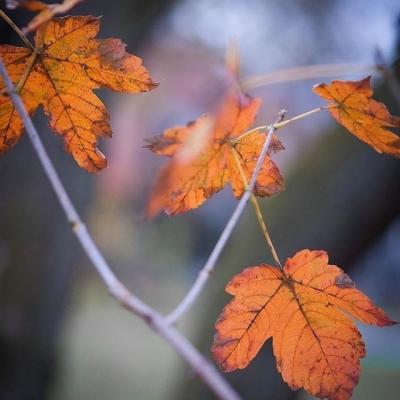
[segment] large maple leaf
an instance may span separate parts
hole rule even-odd
[[[360,358],[365,357],[365,347],[359,332],[349,316],[356,318],[365,323],[380,326],[391,325],[395,323],[365,295],[357,289],[349,277],[338,266],[328,265],[328,255],[323,251],[304,250],[287,260],[283,270],[264,264],[247,268],[232,279],[226,287],[227,292],[236,297],[225,307],[216,324],[216,333],[212,350],[215,359],[224,371],[232,371],[239,368],[245,368],[256,355],[266,340],[273,337],[273,349],[278,369],[287,383],[294,389],[302,387],[310,393],[319,397],[334,400],[345,400],[350,398],[360,374]]]
[[[354,135],[375,149],[379,153],[384,152],[400,159],[400,138],[388,128],[400,128],[400,118],[390,114],[384,104],[371,99],[373,93],[370,82],[370,76],[360,81],[334,81],[330,84],[321,84],[314,86],[313,91],[336,107],[329,107],[329,111],[334,118]]]
[[[93,89],[104,87],[117,91],[134,93],[147,91],[157,86],[151,80],[147,71],[141,64],[141,59],[126,52],[124,44],[118,39],[95,39],[100,27],[99,19],[91,16],[79,16],[54,19],[40,27],[35,36],[35,50],[7,45],[0,45],[0,55],[14,84],[18,84],[32,58],[36,57],[20,93],[28,113],[33,114],[41,104],[46,114],[50,116],[50,124],[52,129],[64,138],[65,146],[80,166],[91,172],[96,172],[106,166],[105,156],[96,148],[98,138],[111,135],[111,128],[109,124],[109,116],[104,105],[94,93]],[[3,93],[0,97],[0,153],[4,152],[16,144],[22,135],[23,124],[8,95]],[[4,83],[0,81],[0,90],[4,88]]]
[[[265,139],[265,133],[259,132],[253,132],[237,141],[233,141],[250,128],[261,105],[261,99],[253,99],[236,89],[231,91],[223,100],[220,108],[214,118],[205,115],[185,126],[180,126],[166,130],[162,135],[153,139],[147,147],[157,154],[173,158],[161,172],[152,194],[148,207],[148,215],[153,216],[163,209],[168,214],[178,214],[198,207],[214,194],[219,191],[230,181],[234,194],[238,199],[243,195],[245,188],[232,151],[233,145],[239,155],[246,178],[250,180]],[[264,162],[255,186],[254,193],[259,196],[270,196],[283,190],[283,179],[276,164],[267,156]],[[274,135],[270,148],[269,154],[284,148]]]

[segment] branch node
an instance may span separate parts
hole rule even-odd
[[[199,275],[204,276],[204,278],[208,278],[211,274],[212,271],[208,270],[201,270],[199,273]]]
[[[72,231],[76,232],[78,229],[80,225],[80,222],[75,220],[69,220],[68,222],[72,230]]]
[[[279,118],[279,122],[281,122],[286,116],[288,112],[286,109],[282,109],[278,114]]]

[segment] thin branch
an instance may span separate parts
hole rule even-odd
[[[32,50],[34,50],[34,46],[33,46],[25,35],[17,26],[8,16],[4,11],[0,10],[0,15],[10,26],[18,35],[25,44],[28,47]]]
[[[330,105],[318,107],[309,111],[303,113],[286,120],[280,122],[275,124],[275,129],[279,129],[289,124],[299,120],[307,117],[311,115],[319,112],[325,110],[332,108],[336,108],[338,107],[335,103]]]
[[[248,186],[246,190],[237,205],[234,211],[219,238],[216,244],[203,267],[200,271],[196,280],[184,298],[170,314],[165,319],[171,324],[176,323],[181,316],[186,313],[191,306],[196,300],[202,291],[207,282],[210,275],[214,269],[217,262],[228,240],[232,233],[250,198],[256,182],[257,177],[262,167],[263,162],[269,148],[273,134],[276,129],[275,124],[270,126],[270,127]],[[286,111],[281,110],[278,122],[283,119]]]
[[[264,131],[269,130],[272,126],[276,130],[281,128],[291,123],[296,121],[307,117],[313,114],[320,112],[320,111],[332,108],[337,107],[337,105],[330,105],[326,106],[323,106],[316,108],[295,116],[289,119],[284,120],[279,122],[277,122],[270,126],[266,125],[262,125],[245,132],[239,136],[232,140],[232,144],[237,143],[245,137],[255,132]]]
[[[269,85],[287,82],[328,77],[336,77],[340,75],[346,75],[350,73],[373,73],[377,71],[376,65],[358,64],[321,64],[319,65],[311,65],[275,71],[261,75],[249,77],[242,79],[241,84],[242,89],[245,91],[252,89]]]
[[[180,333],[168,324],[162,316],[143,302],[132,293],[121,283],[113,272],[96,245],[76,210],[59,177],[49,157],[19,95],[15,91],[12,82],[6,70],[3,62],[0,57],[0,74],[3,78],[8,93],[11,97],[16,109],[22,120],[29,137],[53,189],[77,238],[111,295],[127,309],[144,320],[149,326],[154,331],[167,341],[193,369],[218,398],[224,400],[240,400],[240,398],[214,366],[206,360],[202,354]]]
[[[263,235],[270,250],[274,260],[277,266],[282,270],[282,265],[279,258],[273,243],[270,235],[258,201],[254,193],[251,193],[251,197],[250,199],[253,205],[257,219],[262,231]],[[248,182],[240,161],[238,153],[234,146],[232,144],[231,149],[232,153],[241,176],[244,187],[248,188]]]

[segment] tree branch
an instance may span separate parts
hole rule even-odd
[[[328,109],[337,107],[337,104],[330,104],[332,105],[322,106],[297,115],[289,119],[281,120],[283,121],[276,122],[272,125],[275,130],[279,129],[298,120],[308,117],[308,116],[319,112]],[[271,128],[271,126],[267,125],[261,125],[243,133],[231,141],[233,145],[241,141],[245,137],[255,132],[261,132]]]
[[[217,262],[228,240],[232,233],[252,194],[258,175],[261,170],[265,157],[267,153],[274,133],[277,128],[276,126],[284,117],[287,111],[283,110],[279,113],[279,117],[275,124],[270,126],[250,181],[244,193],[220,236],[215,246],[202,269],[200,271],[196,280],[184,298],[170,314],[166,317],[166,321],[173,325],[188,310],[198,297],[206,284],[211,273],[214,269]]]
[[[16,92],[12,82],[7,72],[2,59],[0,57],[0,72],[8,92],[24,124],[25,128],[58,200],[61,205],[74,233],[111,295],[130,311],[144,320],[150,328],[164,338],[193,369],[217,397],[222,400],[240,400],[240,398],[214,366],[206,360],[202,354],[180,333],[168,324],[166,320],[157,312],[143,302],[127,289],[118,279],[111,269],[93,240],[70,199],[47,153],[27,111],[20,97]]]
[[[346,75],[350,73],[376,73],[377,69],[375,65],[361,64],[343,64],[324,64],[310,65],[273,71],[265,74],[245,78],[241,80],[240,84],[243,91],[249,90],[269,85],[303,80],[328,77],[332,76],[336,77],[340,75]]]

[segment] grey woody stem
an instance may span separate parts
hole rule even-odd
[[[90,235],[74,206],[59,177],[57,172],[46,151],[21,98],[16,91],[1,58],[0,59],[0,74],[4,81],[7,92],[14,104],[16,109],[24,124],[25,128],[58,200],[62,207],[69,223],[80,244],[112,296],[131,312],[144,320],[152,330],[157,333],[176,350],[179,355],[188,363],[201,379],[220,400],[240,400],[239,396],[232,388],[213,365],[179,332],[175,329],[157,312],[143,302],[126,288],[118,279],[110,267]]]
[[[251,178],[246,190],[237,205],[228,222],[222,232],[216,244],[203,267],[200,271],[197,278],[184,298],[170,314],[165,318],[170,324],[174,324],[180,319],[182,315],[186,313],[199,296],[207,282],[225,246],[241,216],[250,198],[255,186],[258,175],[260,172],[274,133],[277,128],[276,124],[283,120],[286,111],[282,110],[276,123],[270,126]]]

